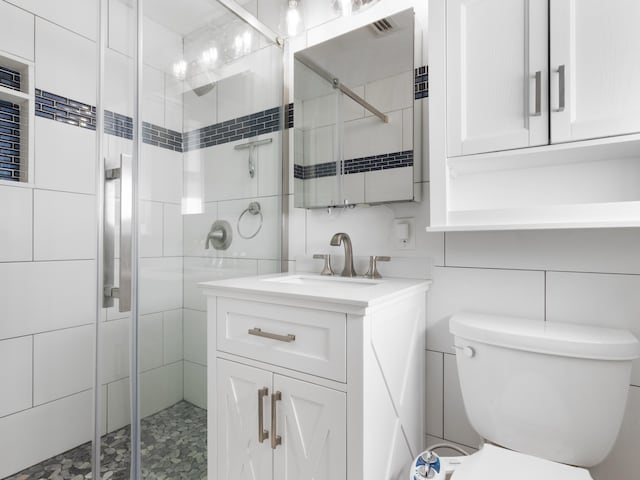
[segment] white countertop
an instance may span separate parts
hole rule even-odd
[[[342,305],[360,308],[372,307],[398,297],[428,291],[431,280],[419,280],[394,278],[370,279],[359,277],[349,278],[338,276],[329,277],[320,275],[303,273],[299,274],[283,273],[282,274],[245,277],[199,283],[205,295],[212,296],[256,297],[255,300],[276,299],[298,300]]]

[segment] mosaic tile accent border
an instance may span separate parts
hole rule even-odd
[[[96,130],[96,107],[86,104],[42,90],[35,89],[35,115],[41,117],[76,126],[92,130]]]
[[[167,129],[147,122],[142,122],[142,132],[143,142],[155,146],[179,152],[183,152],[183,133]]]
[[[193,150],[200,149],[253,137],[260,135],[279,131],[281,128],[281,107],[276,107],[266,110],[229,120],[197,129],[183,134],[183,151],[187,152]]]
[[[428,98],[429,94],[428,81],[428,66],[423,66],[415,69],[414,92],[414,97],[416,101],[423,98]]]
[[[19,181],[21,172],[20,155],[20,106],[7,101],[0,101],[0,180]]]
[[[21,76],[20,72],[15,71],[5,67],[0,66],[0,85],[14,90],[21,91]]]
[[[413,150],[412,150],[344,160],[341,167],[346,175],[351,174],[378,171],[413,166],[414,161]],[[298,164],[294,164],[294,178],[305,180],[336,175],[336,162],[328,162],[319,164],[304,166]]]
[[[285,129],[290,129],[294,128],[294,103],[289,103],[291,104],[286,105],[285,118]]]
[[[36,88],[35,103],[35,114],[40,117],[95,131],[96,127],[96,107],[45,91]],[[142,123],[142,138],[145,143],[175,151],[182,152],[182,133],[170,130],[147,122]],[[105,111],[105,133],[127,139],[133,139],[133,118],[110,111]]]

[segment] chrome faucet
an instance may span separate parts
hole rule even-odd
[[[342,243],[344,245],[345,255],[345,261],[344,268],[340,276],[349,277],[353,277],[357,275],[354,268],[353,259],[352,245],[351,240],[348,234],[344,233],[336,233],[332,238],[330,242],[330,246],[338,246]]]

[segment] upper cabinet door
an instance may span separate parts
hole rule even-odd
[[[274,391],[281,392],[282,398],[276,405],[277,417],[277,434],[282,436],[282,443],[274,451],[274,480],[298,480],[302,479],[325,480],[346,480],[346,394],[341,392],[275,374],[274,379]]]
[[[217,473],[216,480],[272,480],[272,452],[268,438],[261,443],[258,440],[259,415],[258,391],[266,387],[271,394],[272,373],[225,360],[218,359],[216,363],[217,369]],[[268,396],[264,398],[263,405],[264,430],[271,430]]]
[[[447,44],[447,136],[449,157],[547,144],[549,140],[548,113],[548,0],[446,0]]]
[[[640,3],[636,0],[551,0],[551,107],[552,111],[551,134],[553,143],[640,132],[640,29],[637,24],[640,17]]]

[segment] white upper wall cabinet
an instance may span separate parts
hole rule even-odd
[[[640,31],[636,25],[640,14],[640,2],[620,0],[429,0],[429,117],[430,231],[614,227],[640,226],[640,47]]]
[[[551,137],[553,143],[563,142],[640,132],[640,30],[637,23],[640,18],[640,2],[617,0],[612,1],[586,0],[552,0],[550,20],[551,30],[551,79],[552,91],[551,106],[552,110]]]
[[[448,0],[447,5],[447,104],[448,156],[453,157],[461,155],[526,147],[548,143],[548,106],[547,97],[548,75],[548,0]]]

